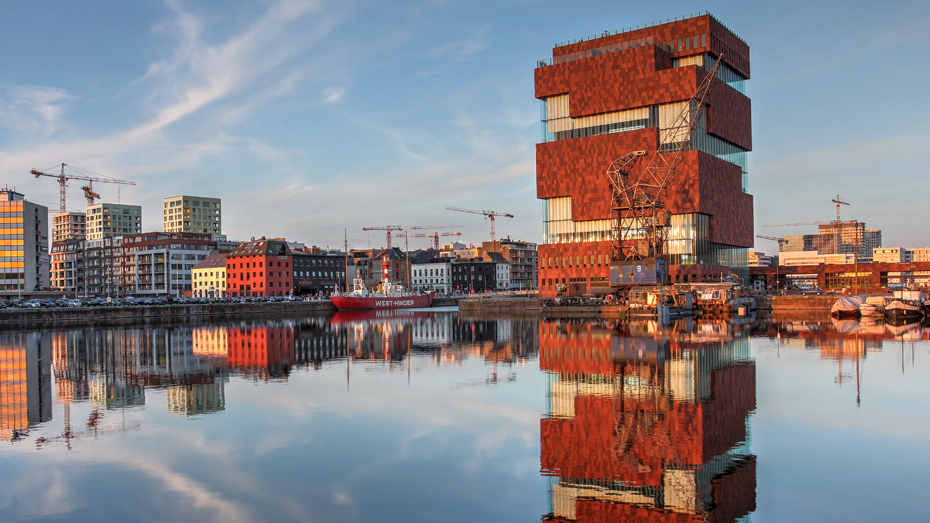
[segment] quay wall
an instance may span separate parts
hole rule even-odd
[[[328,299],[300,302],[234,303],[107,307],[87,307],[39,309],[10,309],[0,310],[0,325],[20,327],[39,327],[66,324],[79,324],[94,325],[112,323],[148,323],[184,320],[191,318],[223,317],[240,317],[250,315],[308,313],[331,313],[337,310]]]
[[[512,317],[518,316],[522,317],[585,318],[617,318],[624,307],[617,305],[591,306],[564,306],[544,307],[544,299],[522,298],[466,298],[459,303],[459,314],[464,317],[473,317],[490,315]]]
[[[835,296],[775,296],[771,298],[771,308],[773,311],[796,310],[825,310],[829,312],[838,298]]]

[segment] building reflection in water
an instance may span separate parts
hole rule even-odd
[[[147,406],[146,392],[151,389],[165,390],[166,411],[179,416],[205,415],[225,411],[225,388],[232,374],[256,381],[286,381],[295,368],[321,369],[325,363],[341,361],[350,365],[379,363],[391,369],[400,363],[409,371],[408,360],[416,355],[419,361],[438,365],[459,364],[473,356],[494,364],[493,381],[497,380],[497,363],[509,365],[537,356],[537,322],[514,320],[462,321],[455,314],[405,311],[381,312],[369,311],[360,315],[277,320],[243,321],[195,326],[64,330],[44,333],[10,333],[0,336],[0,438],[15,442],[24,439],[32,426],[52,419],[53,378],[57,403],[62,405],[63,425],[61,434],[44,434],[37,441],[40,446],[63,441],[70,449],[73,440],[90,435],[98,436],[112,432],[138,429],[139,425],[110,420],[108,412]],[[72,405],[81,404],[90,411],[86,421],[72,418]]]
[[[51,355],[49,335],[37,333],[12,333],[0,335],[0,440],[12,442],[19,441],[28,436],[30,427],[52,419],[51,396]]]
[[[543,474],[550,476],[549,511],[542,521],[737,521],[755,510],[755,457],[751,451],[750,416],[755,407],[755,368],[745,330],[722,321],[697,323],[688,319],[661,330],[652,322],[621,324],[615,329],[578,323],[539,322],[540,367],[547,372],[547,415],[541,422],[541,464]]]

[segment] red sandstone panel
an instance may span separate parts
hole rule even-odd
[[[676,49],[671,55],[676,58],[693,55],[710,51],[716,55],[724,53],[726,64],[750,79],[750,54],[749,46],[721,24],[708,15],[702,16],[641,29],[554,48],[552,56],[559,56],[585,50],[594,49],[614,44],[653,36],[655,44],[661,47],[662,42],[675,41]],[[678,38],[692,37],[698,34],[699,40],[702,34],[707,34],[706,46],[677,51]]]
[[[654,46],[646,46],[628,50],[536,69],[535,74],[536,97],[540,98],[569,93],[570,116],[574,118],[616,111],[682,101],[690,99],[707,73],[699,66],[672,68],[669,54]],[[747,150],[751,150],[750,99],[722,82],[716,81],[708,103],[717,108],[710,132]]]
[[[579,221],[611,219],[611,190],[606,171],[612,161],[628,152],[643,149],[654,151],[658,135],[655,129],[640,130],[564,140],[537,145],[537,197],[541,199],[570,196],[572,200],[572,221]],[[753,225],[752,196],[743,192],[741,186],[742,175],[739,167],[699,151],[684,152],[680,170],[666,198],[666,207],[674,214],[698,212],[714,216],[715,228],[712,241],[736,246],[753,247]],[[631,179],[638,180],[651,157],[647,155],[637,165],[631,175]]]
[[[705,462],[727,451],[747,438],[745,419],[755,407],[755,387],[756,383],[755,366],[752,362],[730,366],[712,372],[712,400],[703,403],[704,423],[701,429],[703,436],[703,458]]]

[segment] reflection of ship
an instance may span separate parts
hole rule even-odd
[[[628,330],[643,332],[635,322],[623,333],[581,325],[540,324],[540,367],[548,372],[547,394],[548,416],[541,421],[541,461],[543,473],[550,476],[549,511],[543,521],[735,521],[755,510],[755,458],[750,451],[749,415],[755,407],[755,364],[751,361],[748,338],[734,339],[729,331],[714,341],[713,330],[700,332],[695,342],[686,328],[692,323],[682,322],[676,331],[662,331],[632,336]]]

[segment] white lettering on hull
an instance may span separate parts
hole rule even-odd
[[[402,306],[408,306],[414,304],[414,300],[388,300],[384,301],[375,301],[375,306],[379,307]]]

